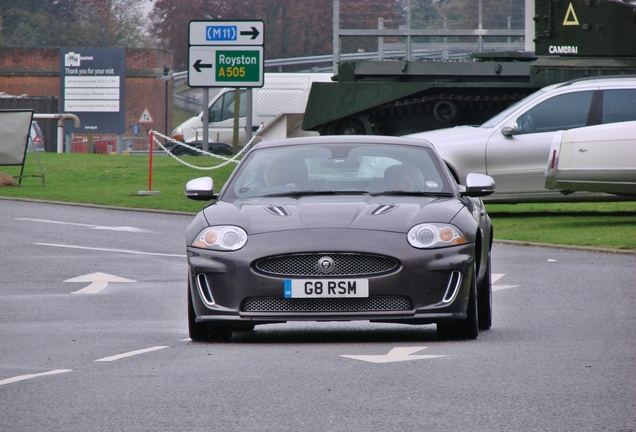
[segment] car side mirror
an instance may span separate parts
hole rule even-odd
[[[495,190],[495,182],[493,178],[486,175],[475,173],[469,173],[466,178],[466,185],[460,192],[462,196],[479,197],[487,196],[493,194]]]
[[[511,126],[506,126],[501,129],[502,136],[503,135],[507,137],[513,136],[519,134],[519,130],[517,125],[513,125]]]
[[[214,194],[214,190],[213,179],[210,177],[201,177],[190,180],[186,183],[185,190],[185,194],[187,198],[192,200],[207,201],[214,199],[218,196]]]

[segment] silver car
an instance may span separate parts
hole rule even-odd
[[[594,125],[631,121],[636,120],[636,76],[602,77],[580,79],[545,87],[505,110],[480,126],[465,126],[413,134],[408,137],[428,140],[434,145],[459,183],[463,183],[468,173],[473,172],[487,174],[495,180],[497,187],[494,194],[483,199],[487,202],[512,203],[529,202],[600,201],[625,199],[625,197],[597,192],[564,192],[546,189],[545,184],[546,169],[554,136],[559,131]]]

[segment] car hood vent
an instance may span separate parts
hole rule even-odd
[[[269,206],[264,208],[272,214],[278,216],[290,216],[291,214],[285,207],[281,206]]]
[[[391,211],[397,207],[396,205],[380,205],[368,213],[371,215],[380,215],[385,214]]]

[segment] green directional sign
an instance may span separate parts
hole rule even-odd
[[[263,47],[257,46],[249,47],[189,46],[189,65],[188,84],[192,87],[262,87],[264,82],[264,62]]]
[[[220,83],[226,82],[231,83],[239,82],[242,83],[259,83],[261,75],[261,54],[260,50],[228,50],[216,50],[216,81]]]

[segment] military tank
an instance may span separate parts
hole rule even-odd
[[[536,0],[533,20],[535,27],[535,52],[492,52],[474,53],[469,61],[439,61],[369,60],[340,63],[332,82],[312,84],[303,121],[303,130],[316,131],[323,135],[364,134],[401,135],[423,131],[469,124],[481,124],[507,107],[544,86],[586,76],[636,74],[636,0]]]

